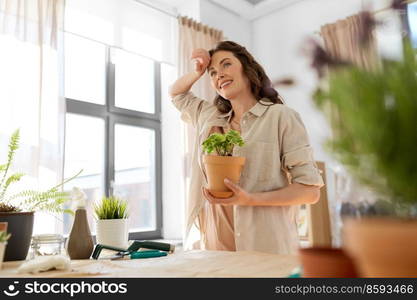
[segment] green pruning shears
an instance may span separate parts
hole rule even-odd
[[[134,259],[149,258],[156,257],[167,256],[167,252],[158,250],[147,250],[145,251],[138,251],[130,253],[119,253],[110,258],[111,260],[115,260],[122,259],[126,256],[129,256],[130,259]]]
[[[101,244],[97,244],[94,249],[92,256],[93,259],[98,259],[103,249],[118,251],[115,255],[109,258],[113,260],[118,259],[124,258],[126,256],[130,256],[130,259],[147,258],[154,257],[167,256],[168,252],[172,253],[175,249],[175,245],[165,243],[150,241],[135,241],[128,247],[130,248],[126,249]],[[138,251],[142,248],[151,249],[146,251]]]

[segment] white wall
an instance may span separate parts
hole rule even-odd
[[[223,31],[225,38],[236,42],[250,49],[252,34],[251,35],[252,26],[251,22],[228,10],[223,8],[215,3],[208,0],[189,0],[183,2],[176,8],[179,14],[190,17],[204,24],[219,30]]]
[[[224,35],[227,39],[238,43],[245,47],[249,50],[251,50],[251,37],[252,39],[251,31],[252,29],[251,22],[242,18],[239,16],[223,8],[212,2],[205,0],[200,0],[200,21],[205,24],[217,29],[223,31]]]
[[[321,146],[324,139],[330,134],[329,129],[321,115],[313,106],[310,95],[316,84],[316,77],[309,65],[309,58],[303,54],[302,48],[307,37],[313,37],[320,40],[319,31],[321,26],[342,19],[359,12],[362,8],[371,7],[374,11],[388,6],[391,0],[344,0],[341,6],[342,1],[328,0],[304,0],[253,21],[252,51],[255,56],[264,67],[271,79],[278,79],[287,75],[297,80],[297,86],[289,88],[281,88],[280,92],[286,100],[286,104],[300,112],[306,125],[311,138],[311,142],[315,150],[316,159],[321,160],[330,159]],[[394,47],[398,41],[398,32],[389,35],[385,32],[379,36],[390,40],[379,47],[394,49],[398,52],[398,47]]]
[[[182,16],[186,16],[192,18],[197,21],[200,21],[200,0],[186,0],[188,1],[183,1],[177,8],[178,13],[182,15]]]
[[[310,136],[317,160],[327,160],[328,157],[321,147],[322,142],[329,134],[329,130],[322,116],[313,106],[310,95],[316,83],[315,75],[309,66],[309,58],[302,54],[302,46],[308,36],[320,38],[317,33],[322,25],[329,23],[356,13],[361,7],[361,0],[344,1],[342,6],[340,1],[328,0],[316,0],[312,1],[302,1],[254,21],[253,26],[253,50],[254,54],[263,66],[271,79],[277,79],[288,75],[297,80],[297,87],[282,89],[278,90],[284,97],[286,104],[299,112],[305,123]]]

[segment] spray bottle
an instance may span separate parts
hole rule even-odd
[[[89,259],[93,251],[94,245],[89,226],[87,218],[86,207],[86,196],[84,192],[78,188],[74,186],[72,193],[72,198],[77,204],[77,208],[75,214],[73,225],[68,239],[67,246],[67,252],[71,259]]]

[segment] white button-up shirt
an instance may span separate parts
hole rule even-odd
[[[246,156],[246,162],[241,175],[239,185],[249,192],[263,192],[280,189],[288,185],[290,181],[310,185],[323,186],[323,181],[318,168],[314,161],[313,154],[304,125],[298,113],[284,104],[269,105],[268,99],[264,100],[265,105],[258,103],[242,116],[241,135],[246,144],[242,147],[234,147],[233,156]],[[236,251],[257,251],[286,254],[295,253],[298,247],[298,237],[296,219],[299,206],[235,206],[233,208],[233,221]],[[196,145],[192,162],[191,181],[186,216],[186,238],[190,229],[208,201],[204,198],[201,187],[207,183],[202,162],[203,151],[201,144],[208,136],[213,126],[228,128],[232,112],[221,114],[214,105],[188,92],[174,97],[172,101],[175,106],[180,112],[183,120],[192,124],[196,129]]]

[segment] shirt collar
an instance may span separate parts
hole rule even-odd
[[[271,103],[268,99],[264,98],[261,98],[249,111],[249,112],[258,117],[261,117],[265,112],[268,109],[269,105],[264,105],[258,102],[261,101],[264,103]],[[229,112],[225,113],[219,115],[218,118],[226,118],[228,123],[229,123],[233,113],[233,112],[232,108]]]
[[[219,115],[218,118],[225,118],[227,119],[227,123],[228,121],[229,123],[232,116],[233,112],[232,108],[229,112],[225,113]]]
[[[248,111],[258,117],[261,117],[265,112],[268,109],[269,105],[264,105],[258,102]],[[271,103],[269,100],[263,98],[259,101],[270,103]]]

